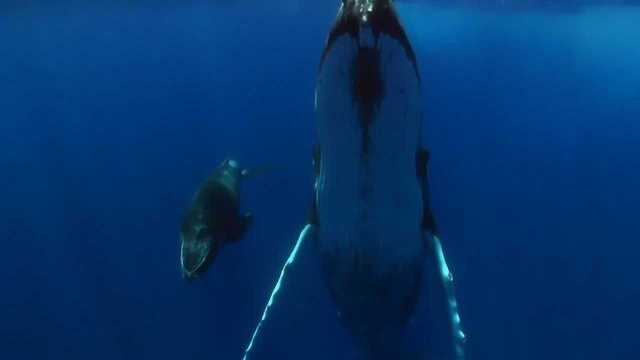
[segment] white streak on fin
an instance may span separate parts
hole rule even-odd
[[[257,325],[245,350],[242,360],[248,359],[248,357],[253,347],[255,341],[265,320],[267,319],[269,310],[274,303],[277,296],[281,288],[284,279],[290,266],[294,263],[298,252],[304,241],[314,231],[314,226],[308,223],[302,230],[296,243],[282,269],[279,277],[272,291],[268,301],[264,309],[261,317]]]
[[[452,332],[454,351],[455,349],[455,360],[464,360],[464,345],[466,337],[463,331],[457,303],[454,292],[453,277],[446,262],[441,243],[438,237],[434,235],[431,237],[433,244],[433,249],[439,273],[447,298],[447,303]]]

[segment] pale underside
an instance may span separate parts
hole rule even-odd
[[[371,258],[380,269],[415,262],[422,253],[422,233],[420,226],[423,209],[421,190],[416,174],[415,156],[419,145],[421,125],[419,82],[413,66],[401,45],[394,39],[382,34],[375,45],[380,52],[380,70],[383,81],[383,94],[369,121],[367,153],[363,148],[363,127],[358,118],[358,106],[352,95],[353,80],[349,72],[358,48],[358,41],[347,34],[337,39],[325,60],[318,78],[316,98],[318,137],[321,153],[320,173],[316,183],[316,199],[319,222],[319,238],[321,250],[349,256],[355,252]]]

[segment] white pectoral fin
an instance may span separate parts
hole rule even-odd
[[[434,358],[451,358],[457,360],[464,360],[464,353],[465,335],[463,331],[457,302],[454,291],[453,276],[447,264],[440,239],[436,235],[428,234],[426,239],[428,244],[427,271],[427,286],[428,306],[427,310],[430,324],[429,329],[432,338],[431,346],[440,347],[435,343],[434,337],[441,344],[446,344],[445,348],[440,350],[439,356]]]
[[[275,303],[284,285],[284,282],[288,274],[288,272],[296,261],[300,250],[308,238],[312,237],[315,229],[313,225],[307,224],[301,232],[295,244],[282,269],[275,285],[271,293],[267,303],[248,343],[244,352],[243,360],[247,359],[251,353],[264,325],[270,314],[272,307]]]

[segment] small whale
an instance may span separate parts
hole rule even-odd
[[[180,259],[183,276],[188,279],[192,279],[205,272],[216,257],[223,246],[240,240],[246,232],[252,221],[252,213],[241,214],[239,207],[239,197],[240,183],[250,172],[245,169],[241,169],[237,161],[229,159],[222,162],[200,187],[196,193],[189,208],[186,213],[183,220],[180,233],[181,241],[181,252]]]

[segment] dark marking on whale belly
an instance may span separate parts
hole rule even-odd
[[[379,102],[382,97],[384,92],[383,83],[380,72],[380,55],[378,50],[373,48],[360,48],[355,59],[352,74],[353,87],[352,94],[355,102],[359,105],[361,113],[361,120],[366,127],[372,119],[374,105]]]
[[[384,34],[396,40],[400,43],[413,66],[419,80],[419,75],[416,56],[407,36],[389,0],[378,1],[376,10],[369,15],[368,20],[375,38],[379,38],[380,34]],[[321,57],[320,68],[322,68],[324,61],[338,38],[347,34],[354,38],[358,37],[360,30],[360,24],[364,15],[362,8],[353,1],[348,1],[342,9],[330,33],[325,47]]]
[[[384,85],[380,71],[380,55],[378,50],[374,48],[364,48],[359,48],[351,71],[353,100],[357,107],[359,119],[363,132],[363,156],[368,153],[370,143],[369,128],[373,119],[376,106],[379,104],[384,95]]]

